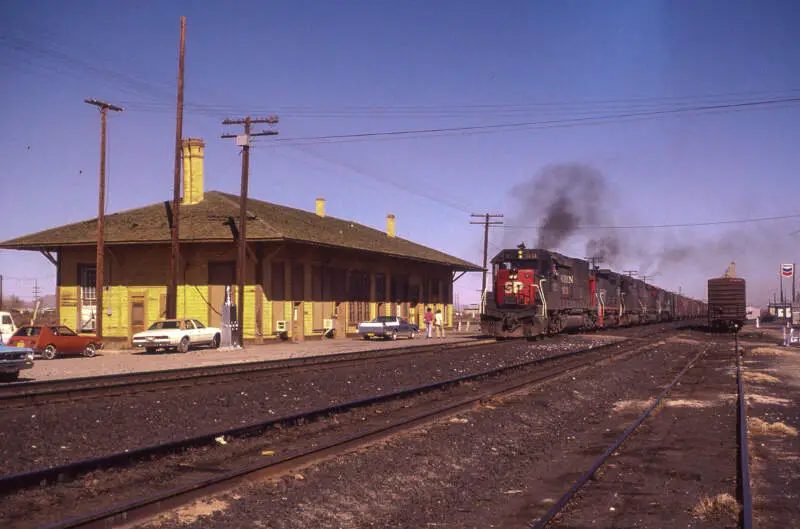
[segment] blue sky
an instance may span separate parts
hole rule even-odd
[[[470,223],[470,213],[503,213],[506,225],[491,230],[490,257],[506,244],[535,244],[545,206],[539,187],[556,168],[574,164],[600,175],[604,192],[591,204],[598,211],[557,249],[584,258],[588,238],[614,236],[622,248],[613,267],[639,270],[658,284],[702,299],[707,278],[721,274],[731,260],[748,283],[750,301],[760,305],[778,288],[778,264],[799,259],[800,217],[772,221],[680,227],[632,228],[798,214],[800,106],[795,102],[704,111],[686,109],[800,97],[800,6],[794,2],[637,1],[375,2],[77,2],[4,2],[0,7],[0,151],[4,200],[0,241],[97,215],[99,117],[83,100],[93,97],[126,107],[126,112],[109,117],[109,213],[171,198],[179,16],[187,16],[185,136],[206,139],[206,188],[239,193],[240,159],[232,140],[219,139],[226,116],[278,114],[280,136],[259,140],[251,153],[250,196],[312,211],[316,196],[326,197],[328,214],[384,229],[386,213],[396,214],[398,235],[480,264],[483,229]],[[34,278],[45,293],[54,292],[55,268],[39,254],[0,250],[5,293],[31,300]],[[354,141],[291,141],[299,137],[481,126],[509,123],[540,123],[532,126],[370,138]],[[459,279],[455,291],[462,303],[477,302],[480,273]]]

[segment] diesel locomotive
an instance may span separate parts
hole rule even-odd
[[[511,338],[532,338],[544,335],[552,335],[571,330],[587,330],[704,317],[708,311],[704,303],[660,288],[633,277],[595,266],[586,260],[569,257],[553,251],[538,249],[528,249],[521,245],[516,249],[501,250],[492,260],[492,292],[488,293],[481,316],[481,333],[500,339]]]

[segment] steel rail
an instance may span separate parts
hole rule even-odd
[[[616,351],[599,359],[588,360],[574,365],[557,367],[554,371],[544,374],[537,372],[534,377],[510,382],[497,389],[490,389],[433,410],[427,410],[366,432],[357,433],[305,452],[270,462],[260,462],[187,484],[143,498],[127,501],[117,505],[48,525],[40,529],[58,529],[128,527],[141,520],[177,507],[191,500],[230,489],[244,479],[252,480],[279,475],[292,467],[303,466],[356,449],[394,434],[443,417],[472,409],[475,405],[494,397],[509,394],[529,385],[553,379],[608,359],[627,354],[648,350],[648,345],[625,351]],[[500,369],[429,385],[422,387],[441,389],[442,385],[491,375],[534,364],[583,355],[622,345],[617,343],[572,352],[562,355],[517,364]],[[419,391],[421,387],[392,394],[406,396]],[[385,398],[370,398],[361,402],[378,403]]]
[[[739,469],[737,492],[739,502],[742,506],[739,523],[742,529],[752,529],[752,521],[753,517],[749,467],[748,440],[747,435],[747,418],[741,360],[737,331],[735,335],[735,350],[737,361],[737,383],[738,389],[737,432],[739,451],[738,457]]]
[[[44,403],[51,403],[60,399],[75,400],[117,391],[149,391],[162,386],[166,387],[188,380],[194,385],[201,381],[208,382],[221,378],[262,373],[278,373],[282,370],[291,370],[301,368],[343,366],[349,363],[360,363],[366,360],[387,359],[412,353],[425,354],[454,349],[470,348],[495,344],[494,340],[470,340],[443,344],[415,345],[392,348],[339,353],[298,358],[162,370],[43,381],[37,381],[0,386],[0,408],[19,407]]]
[[[181,381],[190,381],[194,384],[203,379],[210,381],[214,378],[298,368],[365,360],[367,356],[371,359],[381,359],[404,355],[412,352],[423,354],[455,348],[476,347],[498,343],[497,340],[480,338],[442,344],[416,345],[311,356],[296,358],[160,370],[53,380],[22,382],[0,385],[0,408],[29,406],[41,403],[51,403],[60,399],[70,401],[99,395],[111,391],[148,391],[163,386],[169,386]],[[680,330],[686,326],[686,322],[661,322],[653,331],[657,333],[673,328]],[[612,331],[618,328],[609,328],[596,331]],[[514,341],[510,340],[499,343],[509,343]]]
[[[57,466],[0,477],[0,494],[17,491],[26,487],[47,483],[68,481],[86,473],[97,470],[128,466],[142,460],[182,450],[212,444],[217,437],[240,438],[257,435],[270,428],[290,426],[302,421],[310,421],[329,415],[365,406],[407,397],[493,376],[497,376],[526,367],[535,366],[605,350],[628,345],[631,340],[627,340],[578,350],[554,356],[511,364],[424,385],[383,394],[258,422],[243,426],[201,435],[195,437],[98,457]]]
[[[591,478],[600,467],[644,421],[659,404],[666,395],[702,355],[706,353],[707,348],[695,355],[662,392],[658,396],[653,404],[647,408],[633,424],[627,428],[619,438],[592,464],[588,470],[575,481],[569,489],[545,514],[537,523],[531,526],[534,529],[544,529],[553,519],[568,503],[573,497]]]

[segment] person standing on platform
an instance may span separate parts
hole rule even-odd
[[[428,339],[432,338],[432,325],[434,320],[434,316],[430,307],[428,307],[426,312],[424,316],[424,319],[426,327],[426,338]]]
[[[437,338],[445,338],[445,333],[443,325],[443,315],[441,311],[437,309],[434,319],[434,325],[436,330],[436,334]]]

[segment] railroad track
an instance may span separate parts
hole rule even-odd
[[[493,339],[480,339],[470,342],[454,342],[443,344],[417,345],[289,359],[173,369],[153,371],[43,381],[37,381],[0,385],[0,409],[75,401],[83,399],[126,395],[163,389],[174,389],[201,384],[220,384],[243,376],[279,374],[299,369],[334,367],[339,368],[360,364],[367,360],[386,360],[411,354],[434,354],[441,351],[484,346],[499,343]],[[648,326],[631,328],[636,331],[646,331],[645,335],[686,327],[690,322],[670,322]],[[618,332],[621,330],[611,328],[608,332]],[[596,333],[602,335],[602,330]]]
[[[563,494],[531,528],[536,529],[544,529],[550,526],[565,510],[570,503],[580,502],[575,496],[592,480],[596,478],[598,472],[611,456],[616,454],[625,441],[642,426],[655,409],[662,405],[676,385],[680,384],[683,378],[708,351],[708,347],[696,354],[645,410],[569,487]],[[739,349],[737,333],[735,345],[737,389],[737,422],[736,426],[737,460],[737,500],[741,508],[739,512],[739,526],[743,529],[752,529],[752,506],[750,486],[746,418],[746,409],[741,368],[741,354]]]
[[[497,343],[493,339],[400,347],[278,360],[218,365],[77,378],[19,383],[0,386],[0,409],[93,398],[123,395],[169,388],[178,388],[188,385],[224,383],[233,378],[255,375],[272,375],[285,373],[299,369],[335,367],[340,368],[371,361],[389,359],[408,355],[434,354],[451,349],[467,349]]]
[[[196,471],[188,471],[180,476],[180,485],[145,496],[131,498],[111,506],[98,506],[92,511],[46,526],[61,529],[77,527],[123,527],[199,498],[232,488],[247,480],[267,478],[283,474],[290,469],[300,467],[348,452],[426,423],[468,410],[483,402],[510,394],[601,362],[650,350],[660,344],[658,338],[647,340],[640,339],[599,346],[537,360],[524,362],[360,400],[176,442],[42,470],[0,478],[0,492],[25,494],[25,487],[47,483],[63,484],[87,473],[103,469],[119,469],[158,458],[196,447],[212,445],[219,438],[229,443],[257,436],[271,429],[307,424],[327,418],[341,416],[348,412],[423,397],[433,398],[432,403],[424,398],[415,406],[398,405],[399,413],[381,416],[376,422],[349,429],[348,433],[284,457],[269,457],[267,462],[261,452],[243,454],[233,462],[227,453],[223,466],[218,460],[205,465],[194,460],[189,466]],[[475,382],[485,382],[485,387],[471,387]]]

